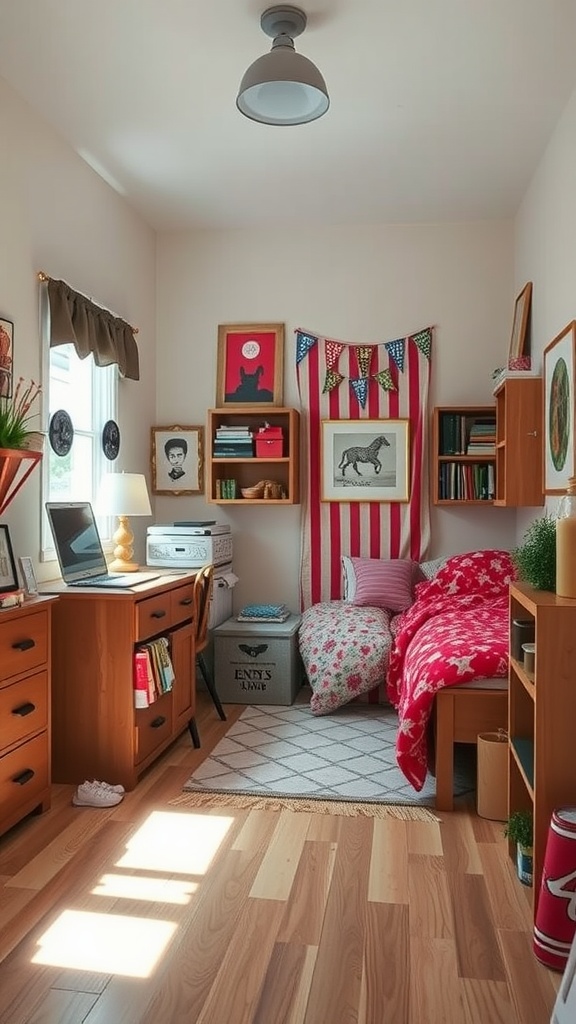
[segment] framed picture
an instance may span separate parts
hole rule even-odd
[[[409,421],[405,419],[399,420],[324,420],[321,424],[321,456],[322,490],[321,501],[351,501],[407,502],[409,498]]]
[[[4,592],[13,591],[19,589],[19,585],[9,530],[7,525],[0,525],[0,592]]]
[[[152,493],[157,494],[188,495],[203,492],[204,456],[204,428],[200,426],[185,426],[175,425],[171,426],[151,428],[151,465]]]
[[[32,560],[29,556],[21,556],[19,559],[19,565],[24,588],[29,596],[35,595],[39,592]]]
[[[13,344],[14,324],[10,321],[0,318],[0,397],[12,397],[13,389]]]
[[[284,324],[218,325],[218,349],[216,403],[218,407],[259,405],[266,406],[281,406],[283,401],[284,333]]]
[[[509,368],[514,368],[512,364],[518,361],[525,355],[532,290],[532,282],[528,282],[524,287],[518,296],[515,302],[512,330],[510,344],[508,364]]]
[[[548,345],[543,352],[544,368],[544,494],[562,494],[567,488],[569,477],[575,475],[575,430],[574,421],[576,342],[576,321],[571,321]]]

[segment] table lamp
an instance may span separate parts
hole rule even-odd
[[[106,474],[103,479],[98,500],[98,507],[104,513],[117,516],[119,520],[118,528],[113,535],[114,549],[114,560],[108,565],[111,572],[131,572],[139,570],[139,565],[133,561],[133,552],[134,536],[128,521],[128,516],[151,516],[152,512],[145,478],[143,474],[125,473]]]

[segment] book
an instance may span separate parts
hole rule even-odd
[[[149,707],[148,692],[148,679],[147,656],[145,651],[136,650],[134,654],[134,706],[136,709]]]
[[[237,617],[237,621],[244,622],[284,622],[290,615],[290,610],[283,604],[254,604],[243,607]]]

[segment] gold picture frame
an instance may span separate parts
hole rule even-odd
[[[172,426],[157,426],[151,428],[151,469],[152,493],[160,495],[173,495],[177,496],[204,493],[204,427],[199,425],[185,426],[176,424]]]
[[[410,492],[409,419],[379,419],[375,420],[321,420],[321,500],[345,502],[409,502]]]
[[[520,292],[515,301],[513,321],[509,351],[508,364],[510,369],[512,364],[526,354],[526,347],[531,303],[532,289],[532,282],[528,282]]]

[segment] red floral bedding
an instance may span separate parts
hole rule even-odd
[[[396,747],[397,763],[417,791],[423,787],[427,771],[427,727],[436,691],[443,687],[481,678],[506,677],[508,668],[508,586],[516,575],[509,552],[490,549],[449,557],[434,579],[417,585],[414,604],[393,621],[394,641],[389,662],[387,682],[388,698],[398,711],[399,725]]]

